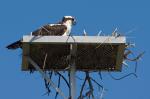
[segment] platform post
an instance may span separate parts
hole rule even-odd
[[[70,53],[71,57],[70,62],[70,69],[69,74],[70,72],[69,76],[70,84],[70,94],[71,96],[70,95],[71,99],[76,99],[76,82],[75,78],[76,70],[75,61],[76,55],[77,45],[75,44],[70,44]]]

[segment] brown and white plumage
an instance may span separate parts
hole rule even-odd
[[[33,31],[31,35],[37,36],[40,35],[44,36],[55,35],[61,36],[62,35],[66,32],[67,28],[65,25],[59,24],[48,24],[44,26],[43,26],[38,29],[34,31]]]
[[[75,21],[74,17],[70,16],[64,16],[62,20],[62,21],[57,24],[49,24],[42,26],[38,29],[32,32],[31,31],[31,35],[36,36],[40,36],[38,35],[43,36],[66,36],[70,35],[71,29],[72,29],[72,25],[75,25]],[[6,48],[10,49],[14,49],[21,48],[22,44],[22,41],[20,40],[17,41],[7,46]]]

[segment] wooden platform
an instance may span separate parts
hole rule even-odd
[[[26,56],[30,56],[34,62],[35,61],[43,70],[56,70],[61,71],[67,69],[71,61],[70,59],[70,45],[72,44],[76,44],[77,49],[75,57],[71,57],[75,59],[76,69],[78,71],[109,71],[121,71],[122,64],[124,51],[126,44],[126,38],[121,36],[116,38],[111,36],[75,36],[71,37],[65,36],[30,36],[26,35],[28,36],[23,36],[23,52],[22,69],[23,71],[27,71],[31,69],[34,69],[32,65],[27,61]],[[47,56],[44,67],[44,62],[46,55]]]

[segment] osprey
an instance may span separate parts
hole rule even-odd
[[[38,29],[32,32],[31,31],[31,35],[36,36],[69,36],[72,28],[72,26],[76,24],[75,18],[71,16],[64,16],[60,22],[56,24],[49,24],[42,26]],[[22,46],[22,40],[19,40],[7,46],[6,48],[10,49],[14,49],[21,48]]]

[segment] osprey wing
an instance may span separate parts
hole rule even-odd
[[[32,32],[32,35],[36,36],[40,35],[45,36],[53,35],[54,37],[54,35],[59,36],[63,35],[65,33],[67,29],[67,27],[65,25],[61,24],[50,24],[43,26],[36,30]]]

